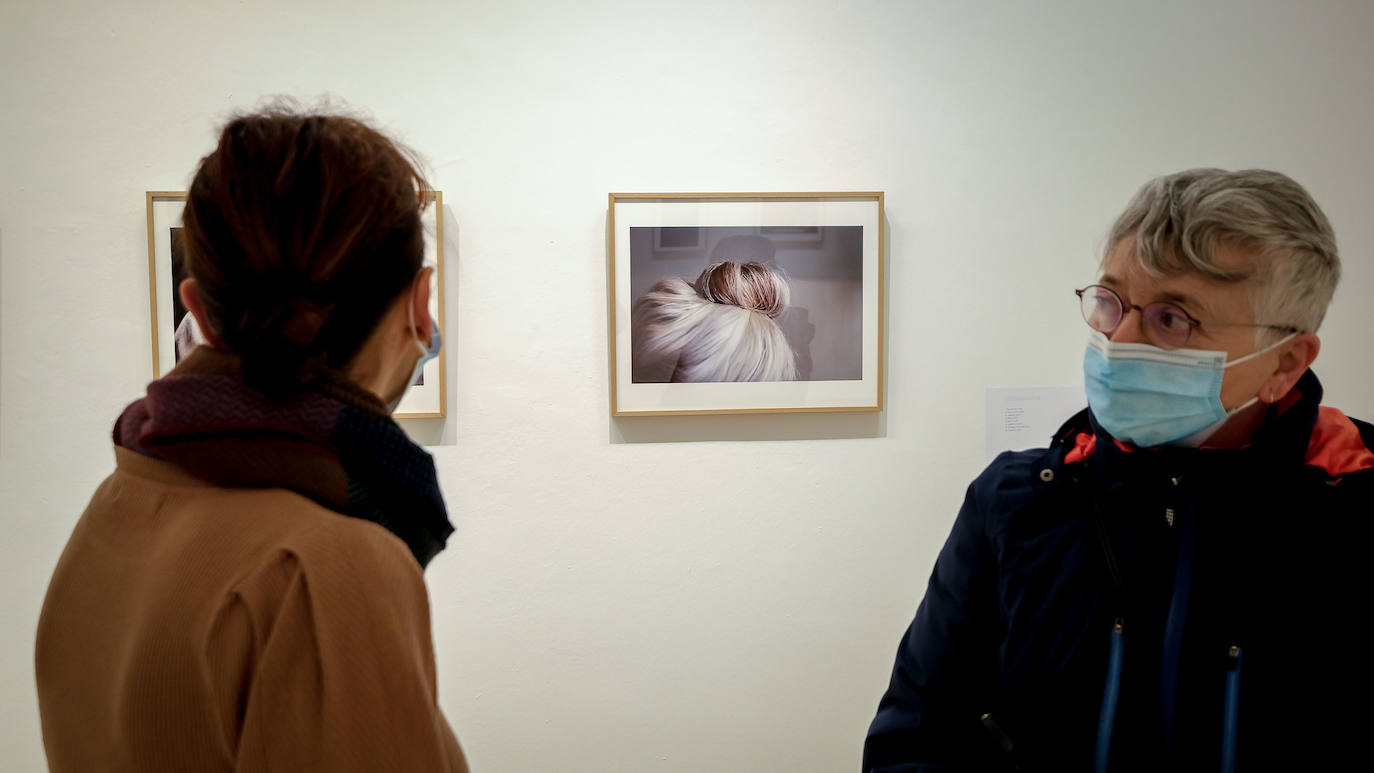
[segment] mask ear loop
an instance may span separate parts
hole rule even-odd
[[[1224,368],[1229,368],[1233,366],[1241,364],[1260,356],[1281,346],[1296,337],[1299,333],[1295,331],[1276,342],[1268,346],[1234,360],[1225,363]]]
[[[1223,369],[1238,365],[1260,356],[1281,346],[1296,337],[1299,333],[1294,331],[1278,341],[1268,346],[1232,361],[1225,363]],[[1269,397],[1267,404],[1271,413],[1274,409],[1276,398],[1274,389],[1271,385],[1269,389]],[[1260,399],[1258,393],[1250,402],[1229,413],[1233,415],[1247,407]]]

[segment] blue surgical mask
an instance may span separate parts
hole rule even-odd
[[[1229,362],[1225,351],[1183,349],[1167,350],[1141,343],[1113,343],[1098,331],[1090,335],[1084,358],[1085,383],[1088,402],[1097,421],[1116,438],[1143,447],[1166,445],[1199,446],[1234,415],[1257,402],[1258,395],[1229,413],[1222,404],[1220,395],[1224,371],[1268,352],[1292,339],[1296,332],[1263,349]]]
[[[418,339],[418,335],[411,340],[419,350],[420,356],[416,362],[403,390],[388,404],[388,408],[393,414],[404,396],[419,378],[426,364],[437,357],[442,346],[442,334],[438,324],[431,315],[431,325],[432,335],[428,347]],[[408,310],[412,330],[416,330],[414,322],[414,304],[408,304]]]

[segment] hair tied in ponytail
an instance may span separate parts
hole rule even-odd
[[[333,307],[321,307],[305,299],[294,299],[286,304],[282,314],[284,318],[280,331],[281,338],[293,344],[308,348],[315,342],[321,329],[327,321]]]

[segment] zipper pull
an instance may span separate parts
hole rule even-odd
[[[1227,671],[1225,681],[1225,693],[1222,732],[1222,762],[1221,769],[1223,773],[1233,773],[1236,769],[1238,734],[1238,719],[1240,688],[1242,649],[1237,645],[1232,644],[1227,655]]]
[[[991,735],[994,741],[1005,754],[1012,754],[1015,750],[1015,745],[991,713],[986,713],[981,716],[980,720],[985,728]]]
[[[984,713],[980,719],[984,727],[988,731],[999,748],[1010,762],[1013,771],[1021,771],[1022,769],[1016,755],[1016,749],[1012,740],[1003,729],[991,713]]]
[[[1124,653],[1123,619],[1118,617],[1114,621],[1108,659],[1108,666],[1099,715],[1094,754],[1093,773],[1107,773],[1115,723]]]
[[[1175,520],[1175,509],[1172,507],[1165,507],[1165,518],[1168,526],[1173,527]],[[1177,489],[1181,483],[1181,476],[1175,476],[1170,478],[1170,481],[1173,488]]]

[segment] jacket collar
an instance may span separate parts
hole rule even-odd
[[[1315,374],[1309,369],[1300,379],[1289,397],[1272,407],[1269,417],[1247,446],[1237,449],[1196,449],[1179,447],[1135,448],[1119,443],[1096,419],[1088,408],[1065,423],[1055,435],[1055,447],[1061,459],[1077,446],[1083,446],[1080,434],[1092,438],[1090,453],[1084,454],[1095,473],[1113,488],[1143,477],[1156,479],[1177,477],[1202,471],[1217,473],[1246,469],[1253,472],[1257,467],[1290,467],[1303,465],[1318,416],[1323,389]]]
[[[290,395],[274,400],[243,382],[241,361],[235,356],[202,346],[183,359],[171,373],[148,386],[147,396],[129,405],[116,424],[113,439],[118,446],[173,464],[190,475],[220,487],[288,488],[340,513],[378,523],[406,542],[422,568],[444,547],[452,531],[431,454],[410,441],[376,396],[328,372]]]

